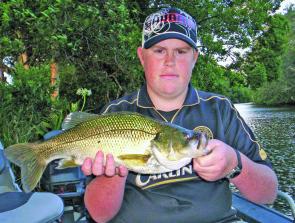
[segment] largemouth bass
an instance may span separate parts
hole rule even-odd
[[[129,170],[144,174],[157,174],[167,172],[178,169],[190,163],[192,158],[208,154],[206,147],[208,139],[205,134],[186,129],[175,125],[158,121],[136,113],[130,113],[124,112],[101,115],[92,114],[81,112],[75,112],[67,116],[63,124],[64,132],[46,141],[35,143],[25,143],[12,145],[5,149],[5,154],[10,161],[21,167],[21,177],[23,190],[26,192],[32,191],[36,186],[40,179],[47,165],[53,160],[60,159],[57,169],[73,167],[81,165],[86,157],[90,157],[94,158],[96,153],[100,148],[105,154],[109,153],[113,154],[117,166],[123,163]]]

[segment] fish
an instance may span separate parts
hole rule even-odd
[[[4,150],[5,154],[9,161],[15,164],[21,168],[21,178],[23,191],[28,192],[34,190],[41,178],[48,164],[54,160],[58,160],[58,164],[57,169],[61,169],[81,166],[86,157],[94,158],[99,149],[105,154],[113,154],[116,166],[125,165],[129,170],[142,174],[159,174],[176,170],[190,163],[193,158],[206,155],[210,152],[206,148],[208,142],[208,138],[206,134],[187,129],[174,124],[159,121],[135,112],[117,112],[99,115],[85,112],[73,112],[66,117],[62,125],[63,132],[50,139],[39,142],[14,144],[8,147]]]

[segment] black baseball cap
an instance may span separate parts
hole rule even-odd
[[[174,38],[182,40],[186,42],[194,48],[197,49],[197,44],[196,46],[197,38],[197,24],[195,20],[188,14],[182,10],[175,8],[164,8],[148,16],[145,21],[143,26],[142,41],[142,47],[146,49],[163,40]]]

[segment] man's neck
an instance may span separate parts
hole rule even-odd
[[[182,93],[182,94],[172,97],[168,95],[169,96],[155,94],[154,92],[148,90],[148,93],[151,100],[153,104],[157,110],[166,111],[170,111],[174,110],[179,109],[182,107],[185,100],[187,94],[187,90]]]

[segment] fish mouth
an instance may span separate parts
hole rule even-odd
[[[210,152],[207,148],[208,143],[209,139],[207,134],[203,133],[199,133],[199,141],[194,155],[197,157],[200,156],[208,155]]]
[[[201,156],[207,155],[211,152],[207,149],[208,142],[208,138],[207,134],[201,132],[197,132],[193,131],[193,132],[187,135],[186,136],[187,141],[188,145],[187,144],[188,149],[186,151],[186,155],[192,158],[195,158]]]

